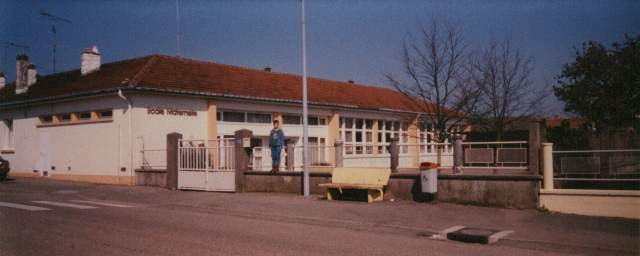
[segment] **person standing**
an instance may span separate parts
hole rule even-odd
[[[271,173],[275,173],[279,171],[280,163],[280,157],[282,148],[284,144],[285,135],[283,131],[280,127],[279,120],[273,120],[273,128],[270,133],[269,145],[271,150],[272,164],[272,168]]]

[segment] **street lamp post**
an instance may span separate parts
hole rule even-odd
[[[301,0],[301,14],[302,36],[302,56],[303,78],[303,189],[303,193],[305,197],[309,197],[309,171],[308,148],[308,108],[307,85],[307,78],[306,55],[306,38],[305,5],[305,1]]]

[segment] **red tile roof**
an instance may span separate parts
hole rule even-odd
[[[585,124],[585,120],[582,119],[577,117],[571,117],[569,118],[554,118],[546,119],[545,122],[546,126],[550,128],[553,127],[557,127],[565,125],[570,128],[579,128]]]
[[[39,77],[37,83],[29,88],[28,92],[20,95],[15,95],[12,84],[0,90],[0,105],[35,99],[68,95],[74,93],[114,90],[120,88],[146,90],[156,90],[189,93],[200,93],[233,97],[246,97],[267,100],[302,101],[301,76],[253,69],[161,55],[151,55],[102,65],[100,71],[82,77],[79,70]],[[308,95],[310,104],[320,104],[350,106],[360,108],[389,109],[401,111],[424,112],[423,104],[414,101],[395,90],[316,78],[308,78]]]

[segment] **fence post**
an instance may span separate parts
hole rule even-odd
[[[339,140],[336,140],[334,144],[335,150],[335,167],[343,167],[343,155],[344,145],[343,141]]]
[[[453,147],[454,145],[453,152],[454,159],[453,172],[455,174],[462,174],[463,158],[463,157],[462,136],[456,135],[455,134],[454,140]]]
[[[553,143],[542,143],[542,149],[543,171],[543,185],[544,189],[548,190],[552,190],[554,189],[553,178],[553,155],[552,153]]]
[[[166,135],[167,143],[167,155],[166,159],[167,163],[166,162],[167,167],[166,178],[166,183],[165,187],[168,189],[178,189],[178,154],[179,140],[182,139],[182,134],[173,132],[175,133],[170,133]]]
[[[389,148],[390,158],[390,167],[392,172],[396,172],[398,171],[399,159],[399,144],[398,146],[399,138],[394,136],[391,140]]]
[[[250,150],[250,142],[252,135],[252,131],[246,129],[242,129],[234,132],[234,136],[235,166],[235,192],[244,192],[244,182],[245,172],[249,170],[249,155],[248,150]]]
[[[287,155],[286,156],[286,170],[289,171],[294,171],[295,150],[295,144],[291,143],[288,143],[286,147],[286,151]]]
[[[529,169],[530,174],[539,175],[540,173],[540,148],[541,140],[540,125],[539,121],[532,121],[529,125],[528,155]]]

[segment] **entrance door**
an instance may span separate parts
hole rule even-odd
[[[206,190],[206,166],[207,158],[206,149],[203,144],[199,144],[205,141],[179,140],[178,153],[178,189],[197,190]]]
[[[206,191],[235,192],[235,154],[234,139],[224,139],[215,141],[213,147],[207,149],[210,155],[209,163],[210,164],[207,169],[207,179]]]
[[[211,191],[222,191],[231,192],[235,191],[235,159],[233,139],[223,139],[221,140],[180,140],[178,150],[178,188],[181,189]]]

